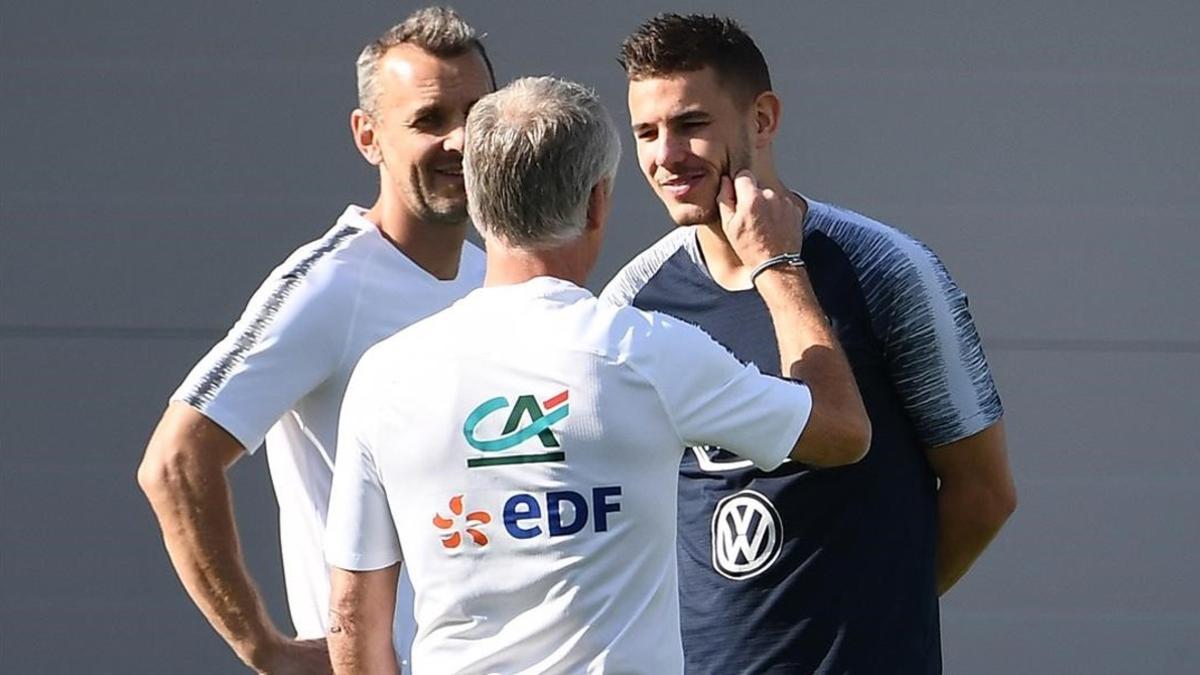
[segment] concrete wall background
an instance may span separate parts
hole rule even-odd
[[[785,182],[808,195],[838,202],[909,230],[937,250],[968,293],[1007,407],[1011,452],[1022,500],[1019,512],[976,569],[942,602],[947,673],[1177,673],[1200,660],[1200,527],[1200,446],[1192,422],[1200,405],[1200,314],[1197,310],[1200,188],[1200,5],[1193,2],[1097,3],[1018,0],[1006,3],[898,2],[456,3],[487,37],[500,79],[548,72],[593,84],[624,126],[624,79],[614,60],[616,45],[640,21],[661,9],[729,12],[743,21],[764,50],[786,107],[779,156]],[[264,275],[296,246],[321,234],[349,201],[368,202],[374,178],[351,145],[345,122],[354,100],[353,61],[361,44],[412,10],[403,3],[163,2],[4,2],[0,7],[0,626],[0,667],[6,672],[232,672],[238,664],[186,599],[170,569],[151,516],[132,478],[145,442],[170,390],[235,317]],[[239,521],[250,564],[280,622],[284,620],[274,502],[264,460],[256,455],[233,470]],[[590,285],[597,289],[619,265],[666,230],[666,216],[637,173],[627,138],[610,243]]]

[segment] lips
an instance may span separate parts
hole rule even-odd
[[[432,172],[442,184],[448,188],[456,190],[461,190],[464,182],[461,163],[457,163],[452,165],[446,165],[432,168]]]
[[[702,182],[706,175],[703,171],[674,176],[659,180],[658,183],[664,193],[678,199],[684,198],[690,193]]]

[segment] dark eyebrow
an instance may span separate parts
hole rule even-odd
[[[688,110],[673,116],[667,120],[672,124],[685,124],[691,122],[707,121],[711,116],[706,112],[702,110]],[[632,128],[635,132],[640,129],[656,126],[652,123],[647,122],[631,124]]]
[[[710,117],[706,112],[699,110],[690,110],[670,118],[670,122],[675,123],[683,123],[706,120]]]

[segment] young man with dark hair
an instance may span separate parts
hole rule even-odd
[[[766,62],[749,36],[728,18],[664,14],[647,21],[625,41],[619,58],[629,77],[629,107],[640,169],[678,227],[624,268],[602,294],[612,302],[671,314],[701,327],[740,358],[770,372],[777,358],[775,335],[760,297],[749,291],[754,270],[732,248],[721,230],[717,197],[723,177],[748,167],[765,187],[790,197],[802,213],[803,246],[792,259],[810,282],[851,363],[874,429],[871,450],[864,462],[823,470],[795,461],[766,472],[714,446],[691,447],[682,461],[679,494],[681,619],[689,673],[940,673],[941,665],[938,598],[968,570],[1016,506],[1001,418],[1003,411],[962,292],[933,253],[911,236],[854,212],[800,196],[786,187],[775,169],[773,141],[781,123],[781,100],[771,91]]]

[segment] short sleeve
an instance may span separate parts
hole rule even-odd
[[[649,248],[637,256],[616,273],[598,296],[602,302],[618,307],[632,305],[638,293],[672,256],[687,246],[689,241],[694,241],[694,228],[686,227],[679,227],[674,229]]]
[[[904,264],[896,267],[897,273],[885,281],[891,287],[873,296],[877,306],[872,308],[877,329],[883,340],[889,370],[896,390],[924,445],[936,447],[957,441],[979,432],[997,421],[1004,412],[968,304],[967,296],[957,285],[939,259],[923,245],[913,241]]]
[[[281,416],[334,372],[343,356],[348,319],[347,301],[339,298],[329,270],[315,270],[303,275],[294,273],[285,265],[275,271],[251,299],[243,314],[227,335],[199,361],[170,399],[186,403],[228,431],[251,453],[260,446],[268,430]]]
[[[366,571],[388,567],[402,559],[398,536],[380,475],[372,450],[374,429],[377,425],[380,396],[374,389],[373,379],[360,368],[352,377],[343,403],[339,425],[338,448],[325,531],[325,553],[328,564],[347,570]]]
[[[765,470],[774,469],[786,459],[807,423],[812,407],[811,391],[805,384],[764,375],[754,365],[744,365],[698,327],[652,312],[650,333],[643,349],[630,356],[630,363],[652,382],[684,445],[715,445],[750,460]]]

